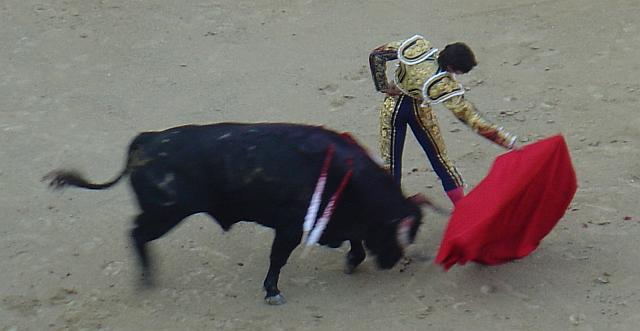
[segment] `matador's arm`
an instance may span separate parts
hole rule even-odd
[[[514,148],[517,136],[508,132],[501,127],[494,124],[483,118],[472,103],[464,98],[464,90],[460,84],[454,80],[452,76],[447,74],[430,86],[428,91],[429,99],[439,101],[456,116],[461,121],[480,135],[503,147],[510,149]]]
[[[481,116],[481,115],[470,101],[466,100],[463,95],[459,95],[443,102],[444,106],[450,110],[457,118],[475,131],[475,132],[499,145],[509,149],[513,148],[516,142],[517,136],[490,122]]]
[[[464,99],[463,95],[451,98],[443,103],[461,122],[465,124],[478,134],[488,139],[501,146],[509,149],[513,148],[518,137],[511,133],[506,131],[500,126],[498,126],[488,121],[480,115],[473,104],[469,101]]]
[[[386,61],[397,60],[397,50],[401,43],[400,41],[388,43],[377,48],[372,51],[369,56],[369,60],[370,68],[375,87],[377,91],[382,92],[386,91],[389,87],[386,72]]]

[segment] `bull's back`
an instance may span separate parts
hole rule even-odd
[[[294,207],[297,203],[306,207],[320,173],[329,146],[333,146],[335,153],[333,159],[329,186],[335,185],[353,163],[362,168],[362,162],[375,166],[358,145],[329,130],[313,126],[271,123],[257,124],[222,123],[201,126],[192,125],[172,128],[163,131],[140,134],[131,144],[132,148],[141,151],[143,163],[136,170],[139,178],[149,178],[157,184],[173,178],[176,186],[181,179],[183,188],[198,190],[198,195],[206,195],[207,199],[217,201],[222,200],[228,204],[254,204],[261,200],[265,206],[287,204]]]
[[[334,154],[333,172],[344,173],[346,155],[352,158],[359,157],[338,134],[320,127],[288,124],[238,124],[236,125],[222,125],[203,135],[204,146],[203,155],[207,167],[216,171],[217,187],[222,190],[249,199],[262,199],[271,200],[275,202],[300,198],[308,203],[307,196],[311,196],[330,145],[341,152]]]
[[[282,123],[221,123],[206,125],[191,125],[172,128],[157,132],[147,132],[139,135],[131,145],[138,146],[152,163],[192,173],[203,172],[231,191],[260,181],[262,185],[273,185],[282,188],[292,185],[308,184],[310,180],[314,186],[330,145],[334,150],[331,170],[343,175],[347,168],[354,170],[354,176],[366,171],[368,177],[384,177],[383,181],[391,181],[381,169],[355,141],[333,131],[317,126]]]

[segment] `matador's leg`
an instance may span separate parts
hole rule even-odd
[[[409,125],[432,165],[434,170],[441,180],[444,190],[448,192],[455,190],[460,193],[462,193],[463,180],[454,165],[448,157],[437,119],[430,106],[421,107],[419,100],[413,103],[413,115],[409,121]]]
[[[380,156],[381,156],[384,168],[389,171],[391,168],[391,150],[393,131],[393,120],[396,101],[394,97],[390,96],[386,96],[380,109],[379,122],[379,138]]]
[[[391,173],[397,183],[401,184],[401,171],[402,155],[406,133],[407,116],[402,116],[402,110],[406,113],[410,113],[410,109],[402,109],[403,105],[406,107],[410,97],[402,95],[398,97],[387,96],[383,103],[380,114],[380,151],[384,167]]]

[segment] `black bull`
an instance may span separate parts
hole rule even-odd
[[[275,238],[272,245],[269,268],[264,284],[267,303],[278,304],[285,302],[277,286],[280,271],[303,236],[303,222],[329,149],[334,153],[327,172],[325,189],[321,201],[320,212],[347,175],[348,179],[329,222],[318,243],[335,247],[348,240],[351,248],[347,255],[347,270],[351,271],[365,259],[365,252],[362,242],[376,256],[379,267],[387,269],[393,267],[403,255],[403,248],[415,238],[422,216],[419,204],[425,201],[418,195],[407,199],[385,170],[375,163],[351,137],[319,127],[302,125],[269,123],[254,124],[221,123],[209,125],[190,125],[172,128],[163,131],[141,133],[130,144],[126,166],[118,177],[104,184],[92,184],[74,171],[55,171],[44,177],[51,180],[51,186],[59,188],[69,185],[91,189],[103,189],[111,186],[128,174],[142,212],[135,218],[135,228],[130,232],[143,269],[144,280],[150,281],[150,260],[145,248],[147,243],[164,235],[186,217],[198,213],[209,213],[225,231],[238,221],[254,221],[275,230]]]

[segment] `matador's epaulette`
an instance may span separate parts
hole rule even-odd
[[[451,73],[444,71],[430,77],[424,84],[422,88],[422,92],[424,97],[423,104],[424,106],[441,103],[456,96],[464,95],[465,91],[462,85],[456,81]]]

